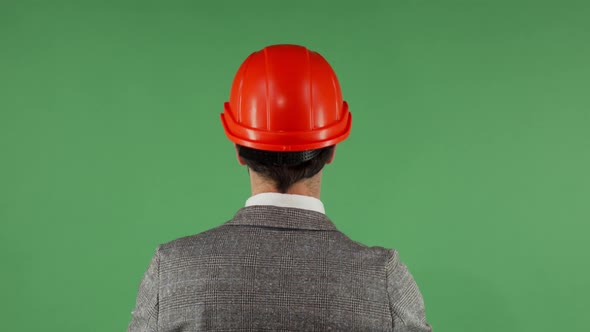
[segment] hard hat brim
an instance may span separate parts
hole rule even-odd
[[[229,140],[240,145],[255,149],[269,151],[283,151],[281,152],[312,150],[334,145],[342,141],[348,137],[351,129],[352,116],[348,109],[347,103],[343,101],[344,116],[337,122],[330,126],[303,132],[275,132],[246,127],[237,122],[233,118],[229,109],[229,102],[224,103],[224,112],[220,114],[225,133]]]

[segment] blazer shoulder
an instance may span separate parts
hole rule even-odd
[[[362,253],[366,255],[383,257],[384,258],[389,258],[396,250],[394,249],[386,248],[382,246],[369,246],[358,241],[352,239],[344,233],[340,232],[340,236],[344,238],[350,247],[356,251]]]
[[[209,240],[213,237],[218,236],[224,225],[222,224],[215,227],[198,233],[177,238],[168,242],[163,243],[159,245],[160,251],[162,252],[173,251],[177,249],[180,249],[197,245],[203,242]]]

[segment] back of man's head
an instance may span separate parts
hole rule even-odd
[[[321,171],[325,165],[331,161],[334,153],[335,146],[330,146],[318,149],[305,151],[312,155],[311,159],[292,164],[277,163],[276,160],[283,160],[296,159],[300,152],[271,152],[249,148],[240,145],[236,145],[239,156],[244,163],[250,169],[272,184],[279,193],[286,193],[292,185],[300,181],[311,178]],[[263,157],[268,155],[268,159]]]

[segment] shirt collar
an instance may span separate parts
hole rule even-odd
[[[275,206],[296,208],[314,211],[325,214],[324,204],[318,199],[314,197],[294,194],[287,194],[268,192],[260,193],[250,197],[246,202],[245,206],[264,205],[271,205]]]

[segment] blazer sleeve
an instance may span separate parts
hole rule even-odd
[[[159,297],[159,270],[160,256],[159,254],[160,246],[158,246],[139,285],[135,308],[131,313],[132,317],[127,330],[129,332],[158,332]]]
[[[389,258],[386,267],[387,285],[387,289],[393,320],[393,332],[431,332],[432,328],[426,320],[425,313],[425,308],[422,296],[414,279],[404,263],[402,263],[396,250],[391,249]]]

